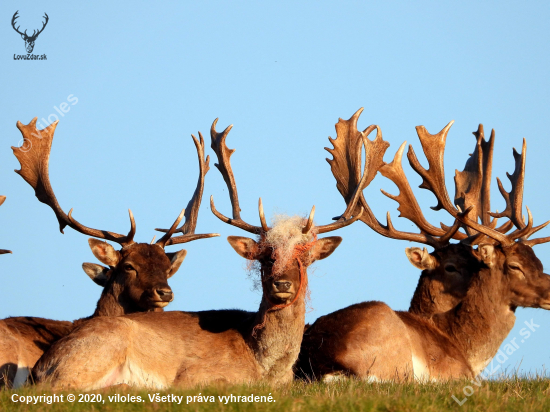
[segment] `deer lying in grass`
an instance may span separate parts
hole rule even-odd
[[[234,151],[227,148],[224,142],[232,126],[221,133],[215,131],[216,120],[211,128],[212,146],[218,157],[218,167],[228,187],[234,216],[230,219],[217,211],[211,197],[211,209],[218,218],[227,223],[259,236],[257,241],[244,237],[231,236],[227,239],[235,251],[243,257],[256,262],[261,281],[263,294],[259,310],[251,313],[237,310],[193,312],[175,312],[136,314],[115,318],[94,319],[67,337],[57,342],[35,367],[34,374],[38,381],[49,384],[54,388],[68,387],[86,390],[122,383],[143,387],[165,388],[171,386],[188,387],[216,382],[238,383],[267,382],[274,384],[289,382],[293,379],[292,367],[298,355],[304,327],[307,280],[307,267],[314,261],[328,257],[342,241],[340,237],[317,238],[318,234],[325,233],[353,223],[359,216],[324,226],[313,226],[314,208],[307,220],[299,218],[286,219],[270,228],[266,223],[261,200],[259,204],[260,227],[249,224],[241,219],[236,185],[230,163],[230,156]]]
[[[9,250],[0,249],[0,254],[4,254],[13,253]],[[2,205],[5,201],[6,200],[6,196],[0,196],[0,205]]]
[[[506,210],[499,214],[490,214],[490,179],[494,133],[488,143],[484,140],[482,126],[476,133],[477,145],[463,172],[457,173],[455,203],[466,209],[463,213],[451,203],[444,184],[443,153],[446,137],[452,123],[436,135],[431,135],[421,126],[417,130],[430,167],[427,171],[419,163],[411,147],[408,156],[412,168],[424,178],[421,187],[431,190],[439,201],[436,209],[443,208],[453,216],[466,232],[453,234],[463,243],[441,249],[434,243],[435,252],[431,254],[417,248],[406,249],[410,261],[423,272],[409,312],[395,312],[382,302],[367,302],[349,307],[320,318],[305,333],[298,368],[310,379],[330,379],[336,375],[353,376],[371,380],[408,379],[412,378],[436,380],[476,376],[486,367],[513,326],[515,317],[514,312],[518,306],[550,309],[550,277],[543,273],[541,264],[529,246],[549,241],[550,238],[526,240],[548,223],[533,228],[531,214],[526,226],[521,216],[526,145],[520,157],[514,150],[516,165],[510,193],[505,192],[499,180],[499,188],[506,201]],[[343,174],[334,173],[340,190],[348,202],[349,210],[359,205],[367,211],[364,222],[380,234],[393,238],[422,241],[429,244],[434,240],[434,231],[422,216],[401,167],[401,161],[404,145],[398,151],[393,162],[380,167],[381,173],[395,182],[401,193],[397,196],[389,196],[399,202],[401,215],[414,222],[421,230],[420,235],[396,231],[389,220],[386,226],[379,223],[370,210],[361,192],[377,163],[369,141],[357,132],[365,141],[367,160],[362,184],[355,194],[346,188],[342,176],[357,176],[357,166],[348,164],[349,170]],[[435,286],[428,278],[441,269],[442,258],[454,253],[459,261],[443,268],[447,272],[457,272],[456,286],[439,296],[448,299],[449,306],[446,312],[444,301],[432,301],[432,295],[426,293],[426,285]],[[343,132],[341,149],[353,159],[361,159],[353,140]],[[346,167],[337,152],[332,161],[333,170]],[[508,222],[496,229],[496,218],[491,221],[491,216],[509,218]],[[471,213],[482,220],[480,224],[468,217]],[[513,226],[517,227],[513,233],[505,234]],[[479,244],[476,250],[467,245]]]
[[[36,130],[36,118],[28,125],[16,123],[25,140],[24,148],[12,148],[21,165],[21,170],[17,171],[34,189],[38,199],[52,208],[58,219],[61,231],[68,226],[81,233],[120,244],[122,248],[118,251],[109,244],[90,237],[89,242],[92,252],[106,267],[92,263],[83,263],[83,269],[94,282],[104,287],[93,316],[73,322],[59,321],[33,317],[15,317],[4,319],[0,324],[0,369],[8,386],[17,386],[24,383],[31,368],[53,342],[71,332],[75,327],[94,317],[117,316],[138,312],[160,311],[173,300],[173,292],[166,281],[177,272],[186,255],[186,250],[172,253],[165,252],[163,247],[220,235],[216,234],[194,235],[209,159],[204,160],[204,141],[200,135],[200,141],[193,137],[198,152],[200,172],[197,188],[185,211],[181,213],[168,232],[154,244],[137,243],[133,240],[136,228],[134,219],[130,210],[131,230],[127,236],[86,227],[75,220],[70,212],[67,216],[58,204],[49,180],[48,167],[50,152],[57,121],[42,131]],[[171,238],[185,213],[186,223],[179,231],[185,234]],[[23,149],[31,146],[31,150]]]

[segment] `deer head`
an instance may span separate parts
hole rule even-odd
[[[360,220],[378,233],[390,238],[414,241],[432,246],[435,250],[431,254],[424,248],[415,247],[406,249],[407,256],[413,265],[423,271],[411,305],[411,311],[429,315],[446,311],[458,304],[466,295],[473,275],[480,270],[482,263],[471,246],[480,243],[483,239],[480,232],[464,222],[468,214],[473,215],[487,226],[499,233],[505,233],[514,226],[511,220],[496,229],[497,219],[491,219],[490,208],[490,185],[494,139],[494,130],[489,141],[485,140],[482,124],[475,133],[476,146],[463,171],[456,174],[455,181],[456,188],[454,205],[450,199],[444,181],[443,156],[447,134],[453,122],[449,123],[442,131],[435,135],[429,134],[423,126],[417,127],[417,132],[429,165],[428,171],[421,166],[411,145],[407,155],[411,167],[424,178],[421,187],[430,190],[436,197],[438,203],[433,209],[445,209],[456,220],[451,227],[441,224],[441,229],[429,223],[424,216],[402,168],[402,159],[406,144],[402,144],[391,163],[383,163],[383,156],[389,144],[383,141],[380,127],[373,125],[361,132],[357,131],[357,121],[363,109],[359,109],[348,121],[340,119],[336,126],[337,138],[330,140],[335,148],[327,149],[334,159],[328,159],[339,190],[348,206],[344,216],[362,206],[366,210]],[[420,233],[401,232],[395,229],[388,213],[386,226],[380,223],[370,209],[362,192],[375,176],[377,171],[394,183],[399,190],[399,195],[392,195],[382,190],[385,195],[399,203],[400,217],[405,217],[420,229]],[[366,155],[365,168],[361,176],[361,149],[364,144]],[[377,130],[377,138],[371,142],[367,137],[373,130]],[[450,244],[451,239],[461,240],[461,244]],[[514,199],[519,196],[508,196]]]
[[[325,148],[334,158],[327,159],[337,183],[337,188],[347,203],[347,207],[344,218],[362,207],[365,211],[360,220],[376,232],[386,237],[423,243],[434,247],[435,252],[431,254],[424,248],[415,247],[405,249],[412,264],[423,271],[411,304],[411,311],[427,316],[446,311],[455,306],[465,295],[474,269],[479,266],[478,259],[473,256],[470,247],[448,244],[452,238],[466,238],[465,234],[458,232],[460,225],[457,219],[452,227],[439,228],[429,223],[424,216],[402,168],[402,158],[405,147],[405,142],[397,151],[392,162],[388,164],[383,161],[383,157],[389,145],[383,138],[381,129],[375,125],[371,125],[362,132],[357,130],[357,120],[364,109],[360,109],[348,120],[339,119],[336,127],[337,139],[328,138],[334,148]],[[399,203],[400,216],[408,219],[421,230],[419,234],[395,230],[388,211],[386,226],[379,222],[372,212],[362,192],[374,178],[378,172],[395,183],[399,190],[399,195],[392,195],[382,191],[387,196]],[[361,173],[361,163],[362,147],[365,147],[365,167]],[[367,138],[376,129],[376,138],[372,141]]]
[[[486,266],[503,277],[495,283],[509,299],[509,306],[513,309],[518,306],[550,308],[550,279],[542,270],[542,265],[529,246],[550,241],[550,237],[528,240],[531,235],[545,227],[550,221],[533,228],[532,215],[527,207],[528,220],[526,224],[521,213],[525,166],[526,144],[524,139],[522,154],[513,151],[516,164],[514,173],[508,176],[512,184],[511,192],[506,192],[498,178],[499,189],[506,202],[506,207],[503,213],[490,213],[490,184],[495,130],[486,142],[482,124],[475,133],[476,147],[462,172],[457,172],[455,178],[455,199],[451,201],[445,185],[443,160],[446,138],[453,122],[450,123],[436,135],[430,135],[422,125],[416,128],[425,155],[429,164],[428,170],[421,166],[411,145],[407,155],[410,165],[424,179],[420,187],[430,190],[436,196],[437,204],[433,209],[437,210],[444,209],[456,220],[451,228],[442,224],[440,229],[428,223],[423,216],[401,166],[401,160],[405,144],[398,150],[393,161],[380,167],[381,174],[394,182],[401,192],[396,196],[382,192],[399,203],[399,211],[420,229],[420,234],[401,232],[394,229],[388,214],[388,222],[385,226],[379,223],[371,213],[361,192],[372,173],[371,166],[378,164],[372,146],[376,143],[366,139],[369,130],[361,134],[366,150],[365,170],[358,188],[348,203],[348,210],[361,203],[367,212],[365,222],[373,229],[384,236],[424,243],[434,247],[435,252],[431,254],[417,248],[409,248],[406,252],[412,264],[424,270],[423,276],[441,280],[440,290],[446,293],[439,310],[455,305],[464,297],[470,286],[470,279]],[[343,143],[332,151],[338,154],[332,162],[337,167],[336,160],[342,158],[337,151]],[[351,170],[357,177],[357,163],[354,167],[348,166],[348,177]],[[509,219],[497,228],[497,220],[502,217]],[[459,240],[462,245],[448,245],[452,238]],[[478,249],[467,249],[479,244]],[[514,231],[506,235],[514,227]],[[360,159],[360,153],[355,155]]]
[[[6,196],[0,196],[0,205],[2,205],[5,201],[6,200]],[[3,254],[12,253],[12,252],[8,250],[0,249],[0,254]]]
[[[245,223],[241,218],[236,184],[230,163],[230,157],[236,149],[228,149],[225,142],[232,125],[219,134],[215,129],[217,118],[211,128],[212,147],[218,158],[217,166],[227,184],[233,211],[233,217],[229,218],[218,212],[211,197],[211,210],[220,220],[258,236],[256,240],[245,237],[229,236],[228,241],[238,254],[246,259],[258,261],[264,297],[272,310],[280,309],[291,305],[300,297],[304,296],[307,285],[307,267],[315,261],[326,258],[338,247],[342,239],[338,237],[317,238],[318,234],[329,232],[353,223],[362,215],[360,209],[353,218],[343,219],[331,224],[322,226],[314,226],[313,222],[315,207],[313,207],[308,219],[291,218],[269,227],[266,221],[261,198],[259,200],[260,227]]]
[[[502,217],[508,218],[509,227],[516,229],[507,235],[505,231],[495,229],[493,224],[475,221],[469,218],[466,213],[459,213],[458,217],[464,225],[476,234],[478,246],[476,254],[483,263],[498,280],[497,284],[502,290],[502,295],[506,304],[513,310],[517,307],[530,307],[550,310],[550,276],[544,273],[542,264],[533,251],[532,246],[550,241],[550,237],[528,239],[535,233],[548,225],[550,220],[533,228],[533,219],[530,210],[526,207],[528,218],[526,224],[522,214],[522,210],[526,157],[526,142],[524,138],[521,155],[514,148],[515,169],[513,175],[507,174],[511,184],[511,191],[506,193],[501,181],[497,178],[498,186],[506,204],[505,210],[501,213],[486,212],[495,219]]]
[[[458,305],[466,295],[472,279],[475,273],[479,272],[481,265],[471,246],[459,244],[449,244],[437,249],[430,253],[425,248],[413,247],[405,249],[408,259],[415,267],[422,270],[416,289],[411,300],[409,311],[421,316],[430,317],[435,314],[447,312]]]
[[[200,141],[192,136],[198,153],[200,169],[200,174],[196,190],[186,209],[182,211],[170,229],[166,230],[165,235],[155,243],[137,243],[133,240],[136,230],[133,214],[129,211],[131,227],[127,235],[86,227],[72,217],[72,209],[66,215],[58,203],[49,180],[49,156],[57,121],[41,131],[36,129],[36,117],[27,126],[17,121],[17,126],[24,138],[24,144],[21,148],[12,147],[14,153],[21,165],[21,169],[15,171],[33,187],[38,200],[50,206],[56,215],[62,232],[66,225],[81,233],[94,237],[88,241],[94,256],[107,267],[89,263],[83,265],[84,271],[98,284],[104,287],[103,294],[113,294],[125,308],[125,313],[163,308],[173,300],[173,294],[166,280],[176,273],[186,255],[185,249],[172,253],[165,252],[164,248],[169,245],[184,243],[194,240],[219,236],[218,234],[194,234],[204,185],[204,179],[209,167],[209,158],[204,159],[204,141],[200,135]],[[105,240],[120,244],[121,249],[117,250]],[[176,229],[185,215],[186,221],[182,228]],[[178,230],[184,234],[176,237],[171,236]]]
[[[28,37],[26,29],[23,33],[19,31],[19,26],[16,28],[15,26],[16,20],[19,16],[18,15],[18,11],[12,16],[12,26],[17,33],[21,35],[22,38],[25,42],[25,46],[28,54],[33,52],[34,44],[39,34],[43,31],[47,24],[49,20],[48,16],[45,12],[45,21],[42,28],[38,31],[34,30],[32,35]]]

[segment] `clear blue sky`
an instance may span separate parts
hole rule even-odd
[[[234,123],[227,146],[238,149],[232,159],[244,220],[258,225],[257,200],[261,195],[268,215],[278,211],[305,215],[315,203],[317,223],[324,224],[345,209],[323,151],[339,117],[348,118],[362,106],[361,129],[376,122],[391,145],[386,158],[387,162],[405,139],[421,152],[414,126],[424,125],[434,134],[454,118],[445,156],[448,186],[452,194],[454,169],[462,169],[475,141],[471,134],[480,122],[497,133],[493,176],[501,176],[509,188],[505,173],[513,171],[512,146],[520,148],[523,136],[528,142],[527,172],[524,203],[531,208],[537,224],[549,219],[547,178],[550,174],[548,158],[549,66],[550,5],[546,2],[358,2],[165,2],[24,2],[7,0],[0,4],[0,45],[2,109],[0,113],[0,193],[9,197],[0,210],[0,247],[13,250],[13,255],[1,256],[0,316],[31,315],[70,320],[92,314],[101,290],[81,271],[82,262],[96,262],[84,236],[68,228],[62,236],[53,212],[35,199],[33,191],[13,170],[20,167],[9,146],[20,144],[21,136],[14,123],[48,116],[72,94],[79,100],[59,122],[50,159],[50,178],[61,206],[89,226],[125,233],[128,229],[127,209],[131,207],[137,220],[137,241],[150,241],[156,228],[170,225],[194,191],[198,169],[191,133],[202,131],[209,147],[209,125],[219,116],[219,129]],[[333,256],[317,264],[310,277],[312,311],[306,316],[308,321],[359,301],[382,300],[395,309],[407,309],[420,272],[404,256],[408,242],[384,239],[360,223],[338,232],[345,239]],[[170,283],[176,295],[171,310],[201,310],[219,308],[257,309],[260,297],[244,269],[244,261],[231,248],[224,237],[247,234],[217,220],[209,211],[208,198],[213,193],[219,211],[231,213],[224,182],[211,161],[197,232],[219,232],[222,237],[188,244],[188,257]],[[532,318],[540,327],[505,364],[510,371],[521,362],[522,371],[541,371],[550,359],[550,315],[539,309],[519,309],[517,323],[509,338],[517,337],[524,321]],[[36,41],[34,54],[47,54],[47,61],[14,61],[13,54],[25,54],[24,42],[9,24],[15,10],[19,10],[21,28],[41,27],[43,12],[49,13],[49,24]],[[381,195],[380,186],[395,194],[393,184],[379,175],[367,191],[369,202],[381,220],[389,209],[398,228],[413,230],[408,222],[397,219],[396,204]],[[430,193],[415,190],[424,209],[436,204]],[[534,248],[545,266],[550,265],[549,244]],[[431,222],[451,222],[442,212],[425,212]],[[503,210],[504,202],[493,184],[493,209]],[[421,182],[407,165],[405,169],[415,187]]]

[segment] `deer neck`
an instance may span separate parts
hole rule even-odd
[[[504,282],[502,280],[503,273],[501,268],[484,268],[474,278],[466,297],[458,307],[444,314],[434,316],[434,321],[439,328],[449,335],[454,342],[461,348],[476,375],[482,371],[496,354],[502,343],[513,327],[515,320],[515,314],[506,301],[507,295]]]
[[[427,319],[431,319],[432,315],[437,312],[435,309],[436,301],[436,297],[432,296],[431,292],[428,287],[425,286],[426,281],[424,273],[423,273],[420,278],[417,286],[413,295],[408,312],[412,313],[416,315]]]
[[[123,293],[124,287],[123,285],[117,282],[113,282],[107,285],[106,285],[97,304],[96,309],[92,317],[101,316],[119,316],[137,312],[144,311]]]
[[[264,379],[274,383],[280,382],[291,381],[293,376],[292,367],[297,359],[302,341],[305,322],[305,291],[301,290],[300,295],[292,305],[279,309],[272,310],[274,306],[264,296],[251,329],[246,339],[249,346],[253,352],[256,360],[259,365]]]

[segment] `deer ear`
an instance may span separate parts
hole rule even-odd
[[[490,268],[492,268],[495,264],[495,255],[494,246],[489,244],[480,244],[478,247],[477,251],[479,256],[484,263]]]
[[[321,260],[326,258],[332,254],[335,250],[342,242],[342,238],[338,236],[331,236],[333,237],[328,237],[320,239],[316,242],[311,251],[311,257],[315,260]]]
[[[233,248],[238,254],[246,259],[253,260],[257,259],[258,248],[258,244],[252,239],[245,237],[233,236],[229,236],[227,239],[230,244]]]
[[[186,256],[187,252],[185,249],[177,252],[171,253],[166,253],[166,254],[171,261],[171,267],[168,276],[168,278],[172,277],[179,269]]]
[[[412,248],[406,248],[405,252],[410,262],[417,268],[423,270],[434,270],[437,266],[437,261],[435,257],[431,256],[428,252],[426,248],[410,247]]]
[[[106,265],[112,267],[116,266],[119,262],[121,258],[120,253],[114,249],[111,245],[105,242],[92,238],[91,237],[88,241],[91,249],[95,257],[100,261]]]
[[[84,271],[94,282],[100,286],[105,287],[106,284],[109,278],[109,273],[110,269],[94,263],[82,263],[82,267]]]

